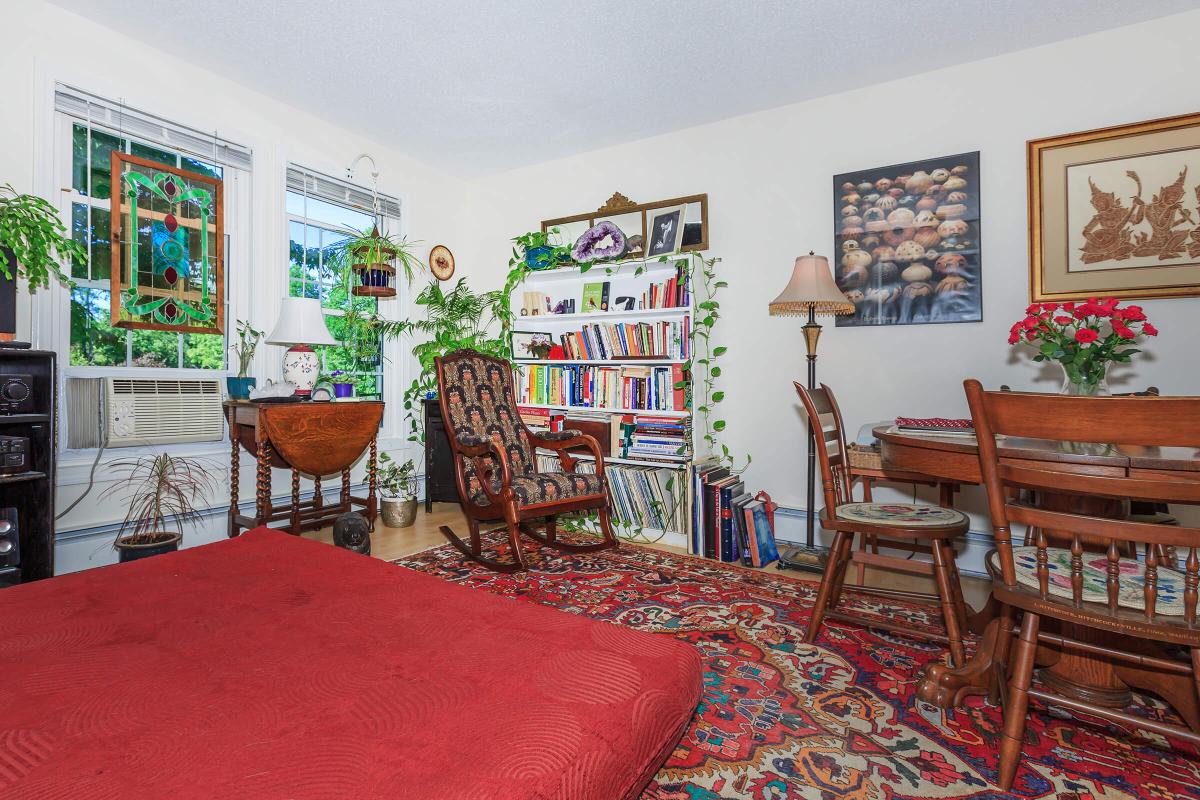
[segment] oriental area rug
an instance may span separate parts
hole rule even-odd
[[[449,544],[394,562],[470,587],[547,605],[572,613],[673,637],[692,644],[704,659],[704,695],[690,727],[641,800],[829,800],[974,799],[1013,797],[1091,800],[1200,797],[1200,755],[1193,749],[1174,749],[1154,734],[1124,730],[1096,720],[1079,721],[1033,701],[1024,754],[1012,795],[994,786],[1002,711],[977,697],[963,709],[947,712],[915,699],[915,688],[925,665],[942,658],[942,646],[856,625],[827,620],[815,647],[802,643],[817,585],[774,570],[752,570],[622,543],[618,550],[572,556],[544,548],[526,550],[533,569],[523,574],[501,576],[467,560]],[[932,627],[933,619],[925,607],[888,601],[887,613],[918,628]],[[884,613],[876,599],[850,593],[842,601],[863,618]],[[1161,702],[1141,697],[1141,713],[1161,719],[1174,718]],[[508,555],[497,539],[492,554]]]

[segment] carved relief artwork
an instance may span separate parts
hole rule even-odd
[[[1028,142],[1030,245],[1030,298],[1035,302],[1070,300],[1109,295],[1125,299],[1200,295],[1200,113],[1037,139]]]
[[[1129,268],[1181,264],[1200,256],[1200,151],[1190,160],[1184,154],[1172,152],[1102,163],[1068,167],[1068,224],[1074,235],[1068,267],[1070,271]]]

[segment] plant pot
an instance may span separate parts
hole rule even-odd
[[[390,265],[382,263],[361,263],[352,266],[359,283],[352,288],[352,293],[358,296],[390,297],[396,295],[395,282],[395,269]]]
[[[137,542],[130,541],[127,537],[121,537],[116,540],[115,546],[119,553],[119,562],[124,563],[177,550],[183,535],[177,532],[155,532],[141,536]]]
[[[334,396],[337,398],[349,398],[353,396],[354,392],[354,383],[333,382]]]
[[[411,527],[415,522],[417,510],[417,501],[415,497],[406,499],[396,498],[381,498],[381,516],[384,526],[391,528]]]
[[[243,400],[248,399],[251,390],[256,387],[256,378],[248,377],[227,377],[227,391],[230,399],[239,400]]]

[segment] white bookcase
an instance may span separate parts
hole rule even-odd
[[[682,254],[663,262],[634,260],[597,265],[585,271],[576,266],[533,272],[515,289],[509,299],[514,318],[513,331],[548,333],[556,345],[563,334],[579,331],[584,325],[599,324],[678,323],[681,329],[686,325],[689,332],[696,302],[694,286],[689,286],[689,302],[685,306],[666,308],[637,308],[638,300],[655,284],[664,284],[677,274],[677,261],[691,262],[688,254]],[[621,472],[650,473],[648,479],[669,483],[673,507],[660,513],[669,520],[664,528],[621,522],[616,530],[625,538],[657,541],[686,548],[691,517],[691,502],[688,472],[695,446],[690,409],[674,407],[662,410],[528,402],[522,395],[527,366],[588,366],[640,370],[683,365],[689,358],[633,358],[555,360],[519,358],[515,373],[518,400],[521,406],[546,409],[554,413],[586,415],[590,417],[634,415],[679,419],[687,425],[687,450],[680,461],[605,456],[606,469],[610,474],[610,493],[622,479]],[[562,314],[542,313],[521,316],[526,291],[548,295],[552,308],[561,301],[574,299],[576,313]],[[606,282],[610,283],[609,306],[614,310],[580,314],[585,284]],[[618,297],[635,297],[635,308],[629,311],[615,306]],[[622,498],[614,497],[614,523],[621,515]],[[581,463],[593,460],[589,457],[580,456]],[[549,466],[549,459],[541,459],[544,466]]]

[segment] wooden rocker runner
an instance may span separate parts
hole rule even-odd
[[[616,547],[618,542],[611,529],[602,453],[595,439],[576,430],[535,433],[523,423],[517,409],[510,365],[503,361],[465,348],[436,359],[439,399],[455,466],[455,479],[469,531],[469,542],[461,538],[447,525],[439,528],[452,544],[470,558],[494,570],[507,573],[527,569],[520,536],[521,532],[544,545],[570,552],[585,552]],[[592,509],[598,512],[602,541],[592,544],[576,544],[557,540],[556,521],[557,514]],[[513,560],[501,561],[484,556],[479,523],[504,521]],[[537,472],[536,447],[554,451],[562,465],[562,472]],[[595,458],[595,475],[575,472],[576,459],[568,451],[585,446]],[[544,519],[544,533],[535,529],[529,521]]]

